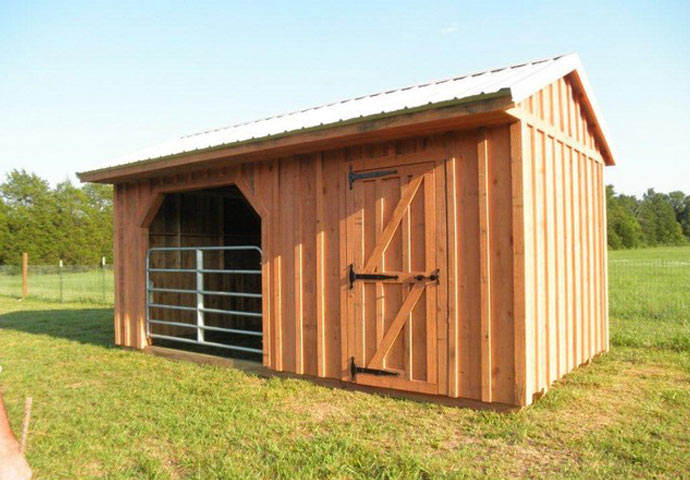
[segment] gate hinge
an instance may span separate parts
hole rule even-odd
[[[370,172],[359,173],[355,173],[350,165],[348,176],[349,187],[352,191],[354,181],[358,180],[370,178],[375,178],[390,175],[396,174],[397,170],[394,169],[390,170],[382,170]]]
[[[354,357],[351,357],[350,362],[350,371],[352,380],[355,380],[358,373],[368,374],[378,376],[400,376],[400,373],[395,371],[379,369],[357,366]]]
[[[352,289],[356,280],[397,280],[399,275],[374,274],[355,273],[353,264],[350,263],[348,273],[349,288]]]

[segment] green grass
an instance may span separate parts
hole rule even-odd
[[[623,345],[637,347],[656,345],[680,351],[690,352],[690,247],[662,247],[645,249],[609,252],[609,285],[611,328],[611,340],[614,345]]]
[[[690,359],[688,315],[654,318],[626,313],[624,318],[612,315],[612,352],[566,376],[533,406],[518,413],[502,414],[447,407],[320,387],[301,380],[262,379],[236,370],[178,362],[112,347],[112,311],[83,304],[58,304],[29,299],[23,302],[0,297],[0,363],[5,369],[0,379],[14,428],[19,428],[25,395],[34,398],[28,456],[37,478],[143,478],[147,479],[304,478],[675,478],[690,477]],[[626,308],[611,283],[611,312],[628,312]],[[646,261],[644,251],[614,253],[610,256]],[[681,250],[653,250],[649,255],[674,256]],[[646,296],[662,296],[659,289],[644,288]]]
[[[90,269],[81,271],[77,268],[65,267],[61,276],[58,272],[58,267],[30,266],[28,278],[28,290],[29,296],[35,299],[57,302],[62,300],[66,302],[83,302],[109,305],[113,305],[114,278],[112,268],[100,269]],[[22,293],[22,282],[21,271],[15,268],[11,268],[6,271],[0,272],[0,295],[20,298]],[[62,295],[60,286],[62,281]]]

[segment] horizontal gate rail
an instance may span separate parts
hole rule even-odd
[[[252,317],[259,318],[263,318],[261,313],[230,310],[217,309],[202,307],[196,307],[182,306],[163,304],[149,303],[149,308],[159,308],[176,310],[187,311],[196,311],[200,310],[206,313],[212,313],[232,315]]]
[[[204,331],[220,332],[253,337],[263,337],[262,331],[256,331],[205,325],[204,313],[256,318],[262,318],[262,313],[249,311],[220,309],[205,307],[204,296],[219,296],[262,299],[262,293],[238,292],[208,290],[204,289],[204,274],[245,275],[260,275],[262,270],[236,269],[216,269],[204,268],[204,252],[219,252],[234,251],[257,252],[261,258],[262,252],[258,246],[250,246],[176,247],[155,247],[148,250],[146,260],[146,333],[148,338],[156,338],[178,342],[216,347],[245,352],[262,354],[261,349],[210,341],[205,340]],[[151,254],[159,252],[195,252],[195,268],[151,268],[150,263]],[[151,280],[151,273],[196,273],[196,289],[168,288],[154,286]],[[188,323],[156,319],[151,317],[151,308],[196,312],[196,323]],[[162,293],[172,293],[196,295],[196,306],[174,305],[163,303],[156,303],[152,301],[152,295],[157,292]],[[196,339],[156,333],[151,332],[150,324],[159,325],[167,325],[177,327],[195,329],[197,333]]]
[[[153,319],[149,319],[149,322],[153,324],[158,324],[176,326],[180,327],[195,328],[193,329],[199,328],[210,331],[218,331],[239,334],[255,336],[262,337],[262,332],[224,328],[204,325],[205,326],[199,326],[195,324],[191,324],[180,322],[166,321]]]
[[[162,339],[192,344],[201,344],[205,345],[233,350],[245,352],[256,353],[260,354],[264,352],[260,349],[256,349],[252,348],[233,345],[224,344],[213,342],[206,341],[200,342],[193,340],[181,337],[177,337],[159,334],[149,334],[149,337]]]
[[[154,252],[160,252],[195,251],[201,250],[204,251],[244,251],[253,250],[262,255],[262,251],[260,247],[251,245],[244,245],[242,246],[215,246],[193,247],[153,247],[148,250],[149,253]]]
[[[196,273],[211,273],[234,274],[262,274],[261,270],[234,270],[212,269],[187,269],[179,268],[181,269],[169,268],[151,268],[147,271],[151,272],[155,272]]]
[[[152,287],[147,290],[153,292],[173,293],[190,294],[195,294],[200,293],[205,295],[214,296],[228,296],[233,297],[256,298],[262,298],[262,295],[257,293],[226,292],[222,291],[213,291],[203,290],[201,291],[184,289],[162,288]]]

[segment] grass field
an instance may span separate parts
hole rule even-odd
[[[112,347],[112,311],[81,304],[60,304],[0,298],[0,362],[5,370],[0,379],[14,427],[19,427],[25,395],[33,395],[34,403],[28,457],[38,478],[178,479],[273,478],[650,478],[690,478],[690,311],[667,292],[688,284],[687,269],[663,278],[643,267],[654,257],[682,262],[690,259],[690,248],[611,253],[611,352],[559,381],[542,400],[518,413],[499,414],[425,404],[315,386],[305,381],[258,378],[235,370],[177,362]],[[616,260],[630,261],[638,273],[631,279],[614,270]]]
[[[62,274],[58,273],[58,266],[29,266],[28,287],[29,296],[35,299],[58,302],[62,299],[66,302],[82,302],[109,305],[113,305],[113,298],[114,280],[112,267],[108,266],[105,270],[97,268],[87,269],[76,267],[64,267]],[[21,270],[14,268],[10,268],[5,271],[0,270],[0,296],[20,297],[22,293],[22,283]]]

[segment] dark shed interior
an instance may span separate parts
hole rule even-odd
[[[149,248],[170,247],[261,246],[261,219],[235,186],[167,194],[149,229]],[[149,268],[154,269],[182,269],[182,271],[149,273],[149,287],[161,289],[191,290],[195,293],[185,293],[153,291],[149,293],[149,304],[196,307],[197,277],[195,271],[184,271],[196,268],[197,252],[193,250],[153,251],[149,255]],[[205,294],[203,300],[205,309],[261,313],[261,297],[232,296],[228,293],[261,295],[261,275],[203,272],[203,291],[226,293],[222,295]],[[261,253],[256,250],[203,251],[203,268],[210,270],[261,270]],[[262,331],[261,318],[204,311],[204,326],[258,332]],[[260,360],[260,354],[194,344],[153,337],[153,344],[187,350]],[[216,331],[208,329],[203,332],[206,342],[262,349],[262,337],[258,336]],[[197,312],[192,310],[152,307],[149,319],[193,325],[197,325]],[[196,339],[196,328],[150,323],[150,333],[190,340]]]

